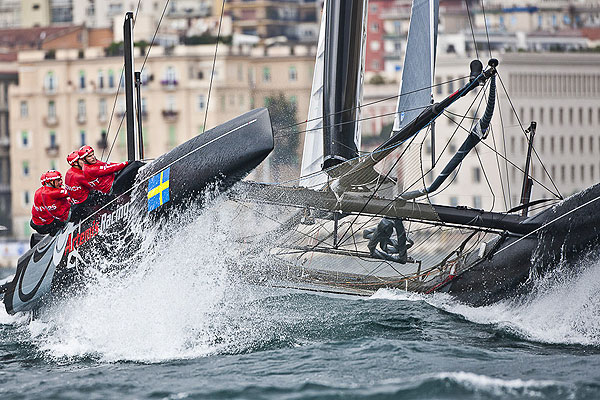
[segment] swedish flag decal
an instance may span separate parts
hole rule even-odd
[[[148,200],[148,212],[152,211],[165,203],[169,201],[169,179],[170,167],[162,171],[158,174],[150,178],[148,185],[148,192],[147,196]]]

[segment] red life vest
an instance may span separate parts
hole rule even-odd
[[[71,167],[65,175],[65,187],[71,200],[74,204],[78,204],[84,202],[88,197],[91,188],[81,169],[73,167]]]
[[[34,224],[39,225],[46,225],[51,223],[54,221],[54,217],[48,211],[42,200],[42,191],[45,187],[40,187],[42,188],[37,189],[34,195],[34,199],[32,209],[32,220]]]
[[[67,222],[71,205],[69,201],[67,190],[63,188],[55,188],[47,186],[43,186],[41,192],[42,201],[48,212],[56,219]]]
[[[97,190],[105,194],[109,194],[115,177],[115,173],[121,170],[127,166],[128,162],[116,163],[112,163],[108,164],[98,160],[95,164],[85,164],[83,168],[84,175],[87,180],[89,185],[93,190]]]

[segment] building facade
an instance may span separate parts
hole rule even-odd
[[[30,231],[28,225],[34,191],[39,187],[39,175],[52,167],[65,172],[68,166],[65,160],[67,154],[85,144],[94,146],[99,156],[112,161],[120,161],[126,158],[125,124],[121,122],[125,111],[122,85],[117,97],[123,62],[122,57],[105,57],[102,48],[90,48],[85,50],[83,59],[77,50],[56,50],[54,59],[45,59],[45,51],[20,52],[18,61],[19,85],[10,87],[11,161],[13,220],[14,232],[17,237],[26,237]],[[154,158],[202,132],[252,109],[268,105],[272,98],[283,92],[288,100],[297,104],[297,120],[306,119],[315,53],[314,46],[281,46],[249,48],[220,45],[210,97],[208,95],[214,50],[214,46],[178,46],[167,51],[160,47],[153,47],[142,73],[143,86],[141,99],[146,158]],[[138,54],[135,61],[138,70],[145,59]]]
[[[9,86],[17,84],[17,74],[15,70],[11,71],[11,65],[5,66],[0,67],[0,226],[6,227],[6,230],[0,230],[0,236],[6,236],[11,234],[12,229],[11,218],[11,192],[10,181],[11,177],[10,173],[11,169],[10,156],[10,136],[9,113]]]

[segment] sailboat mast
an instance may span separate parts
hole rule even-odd
[[[134,113],[135,108],[134,83],[133,34],[133,12],[127,12],[125,17],[124,28],[124,62],[126,110],[127,144],[127,158],[129,161],[140,159],[139,143],[136,143],[135,132],[135,127],[136,123]]]
[[[357,126],[359,79],[362,51],[363,17],[366,4],[366,0],[332,0],[328,2],[326,15],[323,92],[323,163],[322,168],[326,169],[358,156],[358,150],[356,136]]]

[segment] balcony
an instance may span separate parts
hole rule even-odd
[[[78,114],[77,117],[77,123],[80,124],[85,124],[87,122],[87,118],[85,114]]]
[[[172,123],[177,121],[178,120],[179,112],[175,110],[162,110],[162,113],[163,117],[166,121],[167,122]]]
[[[161,80],[161,85],[164,89],[169,90],[174,90],[176,89],[178,85],[178,81],[175,79],[163,79],[165,80]]]
[[[46,147],[46,152],[49,157],[57,157],[59,154],[59,146],[55,144],[56,145]]]
[[[57,94],[57,87],[55,86],[44,86],[43,89],[44,94],[49,95],[53,95]]]
[[[59,123],[59,121],[56,115],[50,115],[44,117],[44,124],[48,127],[54,127],[58,125]]]

